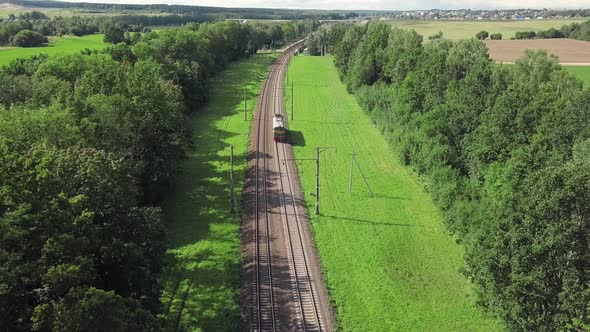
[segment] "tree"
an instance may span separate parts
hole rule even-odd
[[[0,330],[19,331],[39,330],[74,331],[153,331],[160,330],[157,317],[162,311],[159,280],[164,266],[165,234],[158,204],[172,184],[192,142],[188,118],[189,111],[197,111],[206,99],[210,79],[229,62],[249,55],[255,37],[252,26],[233,22],[195,24],[189,29],[177,29],[145,34],[134,46],[121,43],[102,51],[91,51],[51,57],[41,56],[14,61],[0,70],[0,306]],[[56,20],[54,29],[67,33],[74,26],[85,32],[84,19],[71,18],[68,22]],[[18,21],[0,24],[0,38],[4,38],[6,30],[15,31],[30,23]],[[295,34],[308,32],[306,23],[296,27]],[[266,35],[271,25],[261,25],[260,31]],[[281,29],[288,23],[273,24]]]
[[[536,36],[536,32],[534,31],[520,31],[515,33],[515,39],[534,39]]]
[[[489,34],[487,31],[481,31],[476,34],[476,38],[480,40],[484,40],[488,38]]]
[[[66,297],[51,306],[37,306],[33,320],[35,330],[43,330],[48,328],[54,331],[153,331],[158,328],[157,321],[146,310],[141,308],[136,301],[125,299],[111,291],[106,291],[92,287],[90,288],[73,288]]]
[[[112,24],[107,26],[104,31],[104,42],[108,43],[117,44],[125,41],[125,30],[120,25],[116,24]]]
[[[354,40],[353,54],[336,53],[335,61],[345,82],[355,82],[354,92],[361,105],[390,141],[394,142],[404,161],[426,176],[433,199],[441,208],[448,227],[466,246],[466,273],[478,287],[479,302],[501,316],[512,331],[584,330],[590,322],[590,272],[588,242],[590,235],[590,210],[586,202],[590,199],[590,92],[582,88],[579,81],[560,67],[557,59],[541,51],[529,51],[512,66],[497,66],[490,60],[484,43],[474,39],[459,42],[439,41],[422,45],[405,31],[391,30],[387,43],[378,43],[376,31],[369,32],[368,26]],[[350,27],[337,42],[336,49],[348,44],[357,27]],[[534,32],[518,32],[517,38],[534,38]],[[383,59],[383,75],[379,77],[380,59]],[[576,25],[571,31],[582,31]],[[365,79],[368,72],[374,79]]]
[[[543,39],[546,38],[564,38],[565,36],[562,32],[554,28],[550,28],[549,30],[543,31],[537,33],[537,38]]]
[[[439,32],[433,35],[429,36],[428,37],[429,40],[435,40],[442,39],[443,37],[443,33],[444,32],[440,31]]]
[[[390,81],[396,85],[400,85],[407,75],[414,70],[420,58],[423,48],[422,44],[423,40],[422,36],[417,33],[413,30],[409,30],[394,29],[389,35],[388,46],[385,51],[384,76]]]
[[[381,23],[371,23],[367,24],[365,33],[363,38],[354,52],[351,65],[349,71],[349,89],[354,89],[364,85],[371,85],[383,77],[383,72],[385,60],[385,50],[387,46],[391,28],[388,24]]]
[[[500,33],[493,33],[495,34],[491,34],[490,37],[493,40],[502,40],[502,34]]]
[[[12,39],[12,45],[20,47],[31,47],[38,46],[44,43],[47,43],[48,41],[47,37],[46,37],[41,34],[37,32],[25,29],[17,33]]]

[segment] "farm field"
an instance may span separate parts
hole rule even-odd
[[[167,13],[156,12],[137,10],[139,11],[109,11],[91,10],[79,8],[59,8],[37,7],[21,6],[8,3],[0,3],[0,19],[10,14],[18,15],[21,13],[36,11],[42,12],[49,17],[52,18],[59,16],[63,17],[80,16],[97,16],[106,15],[111,16],[131,14],[134,15],[167,15]]]
[[[266,53],[231,65],[211,82],[211,96],[209,105],[197,113],[192,120],[192,124],[196,145],[184,164],[183,171],[177,178],[177,187],[163,205],[164,218],[168,231],[170,244],[168,254],[172,264],[163,281],[165,288],[162,296],[168,331],[225,331],[236,330],[239,321],[240,255],[239,213],[231,213],[229,207],[229,145],[234,145],[236,185],[236,193],[240,198],[245,174],[250,121],[245,121],[243,113],[243,83],[247,84],[249,119],[255,106],[261,84],[266,75],[267,68],[278,54]]]
[[[590,66],[565,66],[565,69],[574,74],[581,80],[584,82],[584,87],[586,88],[590,88]]]
[[[86,49],[100,49],[105,48],[108,44],[103,42],[103,34],[95,34],[79,37],[72,36],[56,37],[50,37],[50,42],[47,46],[27,48],[14,47],[0,48],[0,67],[8,64],[13,60],[19,58],[26,58],[43,53],[50,55],[65,53],[74,53]]]
[[[475,37],[479,31],[485,30],[490,33],[502,33],[504,40],[514,36],[517,31],[537,31],[546,30],[552,27],[559,28],[564,25],[574,22],[582,22],[586,19],[573,19],[569,20],[565,19],[563,20],[534,20],[518,21],[514,20],[498,21],[445,21],[423,20],[393,20],[388,22],[394,26],[404,29],[413,29],[426,38],[442,30],[444,38],[455,40]]]
[[[504,327],[499,321],[485,316],[475,304],[475,295],[471,285],[459,271],[463,267],[462,249],[446,231],[441,216],[416,176],[396,159],[384,139],[340,81],[331,57],[300,57],[294,58],[289,69],[288,79],[294,82],[295,105],[294,120],[289,123],[296,158],[314,158],[316,146],[336,147],[321,152],[320,203],[321,216],[314,216],[315,166],[314,161],[300,161],[298,165],[312,226],[332,300],[337,306],[339,329],[345,331],[501,331]],[[352,150],[374,194],[370,195],[355,165],[352,195],[348,191]],[[286,89],[286,110],[290,109],[290,89]]]
[[[549,54],[553,54],[559,57],[561,64],[581,64],[590,65],[590,42],[571,39],[537,39],[533,40],[484,40],[489,50],[490,57],[498,62],[514,62],[524,55],[526,49],[542,49],[547,50]]]

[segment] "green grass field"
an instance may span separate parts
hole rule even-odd
[[[581,80],[584,82],[584,87],[586,88],[590,88],[590,66],[564,66],[565,69],[574,74]]]
[[[485,316],[475,304],[475,295],[471,285],[459,271],[463,267],[462,249],[446,231],[440,214],[418,179],[411,171],[399,163],[384,139],[340,81],[331,57],[295,57],[289,69],[289,77],[295,84],[295,120],[289,122],[296,158],[314,158],[316,146],[329,146],[338,148],[321,152],[321,216],[313,216],[315,181],[315,162],[301,161],[298,166],[317,244],[332,300],[337,306],[339,328],[344,331],[495,331],[504,329],[499,321]],[[348,191],[352,149],[357,154],[357,160],[373,192],[369,194],[358,169],[354,170],[352,195]],[[287,92],[286,106],[290,109],[289,88]]]
[[[184,165],[183,173],[178,176],[176,192],[164,203],[163,209],[170,239],[168,254],[172,266],[163,279],[165,287],[162,298],[168,331],[225,331],[236,330],[239,321],[240,257],[239,215],[230,213],[229,192],[229,145],[234,145],[236,184],[237,196],[241,196],[245,174],[250,122],[243,119],[243,83],[247,84],[249,119],[252,114],[261,84],[266,75],[266,69],[278,54],[266,53],[232,65],[212,81],[210,103],[192,118],[195,146]]]
[[[26,58],[43,53],[50,55],[53,55],[67,53],[74,53],[87,48],[90,49],[104,49],[108,44],[103,42],[103,34],[95,34],[79,37],[72,36],[56,37],[50,37],[50,42],[47,46],[27,48],[14,47],[0,48],[0,67],[8,64],[15,59],[20,58]]]
[[[587,19],[573,19],[569,20],[534,20],[518,21],[514,20],[498,21],[445,21],[423,20],[400,20],[388,21],[391,25],[406,29],[413,29],[426,38],[442,30],[444,38],[455,40],[475,37],[478,32],[484,30],[490,33],[502,33],[504,40],[514,36],[517,31],[537,31],[546,30],[552,27],[559,28],[564,25],[574,22],[582,22]]]

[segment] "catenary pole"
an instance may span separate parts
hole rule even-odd
[[[373,193],[364,174],[361,168],[356,159],[354,159],[355,162],[363,179],[368,190],[371,196]]]
[[[316,147],[316,195],[315,214],[318,215],[319,213],[319,204],[320,184],[320,147]]]
[[[234,180],[233,167],[234,169],[233,160],[234,149],[233,145],[230,145],[230,200],[231,212],[235,211],[235,203],[234,184]]]
[[[355,153],[353,148],[352,152],[351,163],[349,181],[349,193],[352,193],[353,175],[353,172],[355,160]]]
[[[244,83],[244,120],[246,121],[248,120],[247,115],[247,96],[246,83]]]

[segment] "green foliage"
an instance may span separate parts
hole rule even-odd
[[[537,33],[537,38],[541,39],[548,38],[565,38],[565,35],[560,31],[554,28],[551,28],[545,31],[541,31]]]
[[[477,39],[482,40],[483,40],[488,38],[489,34],[487,31],[483,30],[483,31],[478,32],[475,36]]]
[[[410,164],[427,179],[431,194],[442,210],[449,227],[466,246],[467,275],[478,285],[480,302],[491,311],[501,316],[512,330],[555,331],[567,326],[582,326],[589,323],[587,312],[590,297],[588,253],[586,242],[590,225],[590,215],[585,207],[590,193],[590,180],[585,152],[590,137],[588,91],[582,89],[582,84],[558,65],[557,59],[541,51],[529,51],[513,66],[495,65],[489,58],[484,44],[474,39],[455,43],[440,41],[427,44],[414,43],[408,48],[400,47],[396,41],[374,49],[374,58],[385,52],[393,53],[376,72],[398,66],[397,60],[406,56],[417,58],[401,82],[383,77],[376,82],[365,81],[363,74],[335,61],[345,82],[363,82],[355,90],[359,101],[388,138],[404,162]],[[356,40],[360,46],[374,38],[363,30]],[[522,33],[517,37],[530,38],[533,33]],[[371,59],[371,54],[353,55]],[[346,32],[338,43],[345,44]],[[345,57],[337,52],[336,59]],[[349,64],[360,60],[351,58]]]
[[[125,30],[119,25],[109,25],[103,30],[104,36],[104,42],[113,44],[117,44],[125,41]]]
[[[503,37],[501,33],[494,33],[490,35],[490,39],[493,40],[502,40],[502,36]]]
[[[354,74],[349,75],[350,78],[349,85],[352,90],[363,85],[371,85],[383,77],[383,66],[385,59],[385,53],[384,49],[388,41],[391,27],[384,23],[367,25],[363,33],[365,37],[360,42],[354,52],[350,65],[349,71]]]
[[[537,36],[536,32],[534,31],[520,31],[515,33],[515,39],[535,39]]]
[[[568,25],[563,25],[559,30],[552,28],[545,31],[539,32],[538,38],[569,38],[581,40],[590,41],[590,21],[585,21],[583,22],[575,22]]]
[[[428,40],[435,40],[442,39],[443,35],[443,32],[441,31],[439,31],[433,35],[429,36],[428,35]]]
[[[13,36],[11,41],[12,45],[19,47],[32,47],[40,45],[48,42],[48,38],[37,32],[25,29],[18,32],[17,34]]]
[[[197,110],[207,98],[209,82],[215,74],[231,62],[247,56],[255,50],[253,27],[235,22],[220,22],[155,34],[148,34],[133,46],[122,43],[101,52],[87,52],[15,61],[0,71],[0,220],[0,284],[1,330],[116,331],[143,331],[160,330],[159,317],[162,312],[160,278],[164,267],[164,256],[167,243],[158,205],[175,185],[175,179],[192,146],[206,144],[207,140],[192,136],[189,114]],[[231,279],[223,292],[231,312],[229,326],[235,326],[238,308],[232,296],[236,282]],[[229,227],[222,235],[238,239],[237,227]],[[195,286],[195,290],[209,296],[210,288]],[[219,264],[233,264],[232,273],[235,279],[238,262],[224,262]],[[233,249],[219,254],[237,258]],[[203,196],[198,205],[210,198]],[[204,276],[198,273],[195,283]]]
[[[154,331],[158,330],[158,322],[139,306],[136,301],[125,299],[111,291],[109,292],[91,287],[92,288],[75,288],[61,301],[56,305],[51,313],[46,312],[46,307],[35,311],[34,322],[36,331],[48,327],[53,331]],[[50,322],[46,321],[47,316],[53,317]]]

